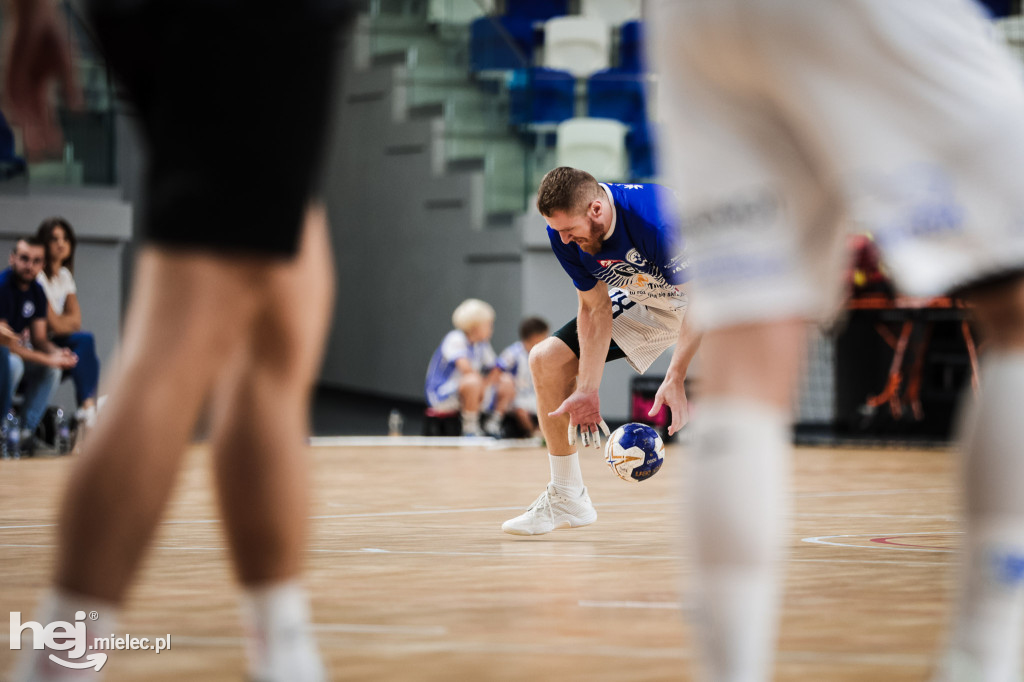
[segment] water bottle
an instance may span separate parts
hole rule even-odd
[[[403,418],[400,412],[396,409],[392,409],[389,415],[388,422],[388,430],[389,436],[401,436],[403,427]]]
[[[5,428],[4,441],[4,446],[6,451],[7,457],[14,459],[19,459],[21,452],[20,448],[21,444],[21,430],[19,418],[15,412],[11,411],[6,416],[4,424]]]
[[[54,427],[55,427],[54,444],[59,455],[69,453],[70,445],[70,423],[63,409],[58,407],[56,413]]]

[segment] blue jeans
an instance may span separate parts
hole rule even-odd
[[[5,393],[8,410],[17,386],[24,381],[24,402],[21,417],[21,427],[33,432],[45,413],[50,400],[60,384],[61,370],[32,362],[24,362],[21,357],[4,349],[8,355],[8,367],[10,383]]]
[[[77,404],[80,405],[87,399],[96,397],[100,368],[99,358],[95,349],[95,341],[92,333],[85,331],[80,331],[64,336],[54,337],[52,340],[55,345],[68,348],[78,356],[78,364],[73,368],[64,372],[65,377],[70,376],[75,386]]]

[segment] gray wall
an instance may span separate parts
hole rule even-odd
[[[402,110],[401,67],[385,65],[346,75],[339,107],[339,125],[328,166],[325,195],[332,226],[337,273],[335,318],[320,381],[326,385],[410,399],[423,399],[423,379],[431,355],[451,325],[451,312],[467,297],[480,297],[495,306],[497,317],[493,342],[497,350],[514,341],[522,307],[519,239],[514,229],[486,229],[481,207],[481,172],[472,170],[446,170],[443,154],[443,122],[434,117],[408,119]]]

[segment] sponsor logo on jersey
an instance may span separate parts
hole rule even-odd
[[[34,304],[31,300],[26,300],[23,305],[22,314],[23,318],[31,318],[34,314],[36,310]]]
[[[614,264],[624,262],[620,260],[610,259],[612,260],[597,260],[598,264],[603,268],[609,268]]]

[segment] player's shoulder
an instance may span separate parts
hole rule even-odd
[[[0,270],[0,287],[6,288],[10,287],[13,280],[13,275],[12,271],[10,267]]]

